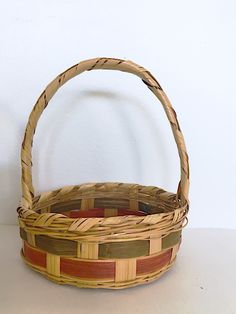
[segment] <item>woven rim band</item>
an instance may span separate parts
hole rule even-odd
[[[22,182],[22,192],[21,209],[32,209],[34,194],[34,190],[32,180],[32,151],[33,137],[36,129],[37,123],[43,111],[47,106],[50,100],[59,88],[69,80],[82,72],[97,69],[107,69],[123,71],[134,74],[142,79],[142,80],[160,101],[162,104],[170,123],[177,146],[180,159],[181,169],[181,178],[178,189],[178,194],[182,205],[188,203],[189,177],[189,170],[188,157],[183,136],[177,119],[177,116],[168,98],[158,82],[149,71],[131,61],[111,58],[102,57],[83,61],[73,66],[62,73],[51,82],[42,93],[38,99],[30,115],[26,128],[21,150]]]

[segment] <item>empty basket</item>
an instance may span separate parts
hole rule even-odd
[[[23,243],[21,254],[27,265],[59,284],[71,284],[79,287],[102,288],[124,288],[153,281],[165,272],[173,265],[180,245],[182,228],[186,225],[188,209],[189,172],[188,159],[184,141],[176,115],[166,95],[157,81],[146,69],[130,61],[111,58],[96,58],[78,63],[62,73],[51,82],[41,94],[30,115],[26,128],[21,153],[22,179],[22,196],[21,203],[18,209],[20,232]],[[176,194],[168,192],[158,187],[113,182],[97,183],[89,183],[73,186],[68,186],[39,195],[35,195],[32,181],[32,157],[31,153],[34,133],[40,116],[59,87],[78,74],[95,69],[103,69],[118,70],[135,74],[140,78],[161,102],[171,126],[178,150],[181,168],[181,177]]]

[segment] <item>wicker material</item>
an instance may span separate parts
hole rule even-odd
[[[97,58],[78,63],[61,74],[49,84],[40,96],[30,115],[26,128],[21,153],[22,177],[22,196],[21,203],[18,209],[20,230],[20,235],[23,241],[23,246],[21,254],[25,262],[31,267],[57,283],[75,285],[80,287],[101,288],[123,288],[149,282],[157,278],[171,267],[175,260],[181,240],[181,230],[187,224],[188,202],[189,174],[188,157],[176,114],[160,85],[150,73],[142,67],[130,61],[110,58]],[[32,180],[32,157],[31,153],[34,133],[40,116],[59,87],[78,74],[95,69],[107,69],[118,70],[135,74],[142,80],[161,102],[171,126],[179,153],[181,168],[181,179],[176,193],[170,193],[158,187],[113,182],[99,183],[90,183],[74,186],[67,186],[60,189],[35,196]]]

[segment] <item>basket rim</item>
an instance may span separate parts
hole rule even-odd
[[[141,194],[153,199],[159,199],[164,202],[177,197],[175,193],[168,192],[161,188],[154,186],[147,186],[134,183],[108,182],[90,183],[92,182],[75,185],[65,186],[61,188],[42,193],[35,197],[32,208],[26,208],[19,206],[17,210],[20,226],[24,228],[31,227],[37,230],[37,228],[51,230],[64,230],[64,232],[85,232],[99,225],[106,226],[112,226],[124,223],[128,223],[134,226],[140,225],[155,225],[161,222],[163,227],[165,221],[171,229],[175,226],[183,224],[186,220],[186,216],[188,212],[188,201],[183,205],[178,201],[178,207],[172,211],[159,213],[149,214],[142,216],[127,215],[111,217],[101,217],[71,218],[60,213],[47,212],[45,213],[38,213],[35,209],[40,209],[41,205],[57,203],[60,199],[66,196],[75,194],[81,198],[85,198],[93,192],[102,191],[107,194],[109,190],[113,189],[112,193],[117,193],[116,189],[124,192],[128,190],[131,195],[136,195],[136,197]],[[83,228],[80,227],[82,223]]]

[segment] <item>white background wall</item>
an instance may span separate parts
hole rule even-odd
[[[191,206],[189,227],[211,227],[236,228],[235,182],[236,172],[235,114],[236,40],[235,1],[226,0],[172,1],[110,1],[42,0],[38,1],[20,0],[9,0],[0,2],[0,56],[1,78],[0,111],[0,215],[1,223],[16,223],[16,209],[20,196],[20,146],[27,118],[37,98],[46,85],[58,74],[81,60],[101,56],[129,59],[146,67],[154,74],[168,95],[177,112],[186,141],[191,163]],[[174,192],[179,178],[179,161],[169,125],[160,104],[140,80],[128,74],[108,71],[94,71],[85,73],[66,84],[54,97],[41,119],[36,134],[33,155],[34,165],[33,172],[36,191],[40,192],[66,185],[92,181],[121,181],[160,186]]]

